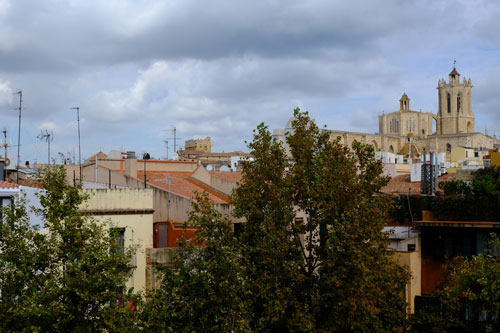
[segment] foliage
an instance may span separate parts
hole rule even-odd
[[[233,235],[229,220],[213,210],[205,199],[197,199],[189,223],[199,226],[195,242],[184,242],[171,267],[164,267],[163,285],[148,298],[142,318],[146,331],[272,331],[276,332],[299,331],[364,331],[383,332],[403,329],[406,324],[406,304],[403,296],[408,273],[395,262],[387,250],[388,238],[382,231],[393,203],[392,199],[378,191],[389,181],[382,175],[382,164],[375,160],[372,146],[356,143],[350,148],[330,139],[329,132],[318,128],[306,113],[302,113],[297,109],[294,115],[293,132],[286,135],[286,142],[276,141],[262,123],[254,132],[254,139],[249,145],[254,160],[243,163],[243,178],[240,185],[233,193],[234,217],[245,219],[239,235]]]
[[[440,186],[444,192],[444,197],[438,198],[433,205],[433,210],[436,217],[443,220],[455,220],[459,221],[463,220],[474,221],[496,221],[500,220],[500,169],[496,167],[477,170],[479,171],[474,172],[472,181],[468,182],[460,180],[442,183]]]
[[[401,224],[408,222],[417,221],[422,219],[422,210],[431,210],[432,197],[420,196],[401,195],[393,197],[394,203],[394,207],[390,215],[390,220],[399,222]]]
[[[484,253],[470,258],[456,257],[449,261],[446,266],[443,280],[438,287],[434,295],[437,300],[435,306],[424,310],[414,316],[413,321],[415,331],[430,331],[443,332],[466,328],[471,331],[478,332],[487,331],[491,332],[497,330],[500,325],[500,256],[498,250],[500,246],[500,241],[496,235],[492,233],[492,240],[489,244],[489,249]]]
[[[130,271],[129,265],[130,253],[119,249],[115,237],[106,230],[106,226],[82,215],[79,209],[86,199],[78,187],[71,187],[66,183],[64,167],[55,167],[46,172],[41,180],[45,190],[38,197],[43,208],[36,211],[44,218],[44,231],[29,224],[25,203],[21,200],[13,204],[13,208],[5,210],[0,226],[0,326],[2,331],[78,331],[115,330],[125,327],[130,327],[133,317],[127,305],[129,297],[125,291],[125,283]]]
[[[387,250],[387,235],[381,232],[393,201],[378,191],[389,181],[382,175],[382,164],[375,160],[372,146],[356,143],[350,148],[330,139],[329,132],[318,128],[308,115],[295,109],[292,133],[286,134],[286,145],[275,140],[264,125],[259,125],[249,146],[255,161],[244,164],[242,183],[233,194],[236,215],[247,219],[239,240],[249,261],[248,272],[254,297],[251,301],[253,312],[252,328],[258,330],[293,331],[385,331],[403,327],[405,323],[405,303],[402,297],[408,276],[406,271],[396,264]]]
[[[215,332],[248,331],[248,311],[245,300],[248,296],[247,291],[244,260],[232,231],[231,221],[212,208],[207,196],[197,195],[197,202],[193,202],[193,209],[190,213],[188,223],[198,227],[194,241],[181,241],[182,250],[175,257],[171,266],[158,267],[162,272],[163,279],[161,287],[155,292],[149,295],[141,312],[142,322],[146,330],[155,331],[186,332]]]

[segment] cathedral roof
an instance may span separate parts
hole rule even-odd
[[[451,75],[460,75],[456,70],[455,66],[454,65],[453,70],[448,74]]]
[[[400,151],[399,154],[404,156],[405,157],[410,157],[419,156],[423,154],[423,148],[420,146],[414,143],[409,143],[405,145],[404,145]]]

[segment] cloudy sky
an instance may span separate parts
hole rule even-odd
[[[0,0],[0,127],[8,130],[9,142],[16,145],[18,129],[17,90],[23,90],[23,110],[21,140],[21,160],[46,162],[48,146],[36,139],[41,129],[54,132],[52,151],[78,153],[76,111],[70,107],[80,106],[83,158],[101,150],[106,153],[111,149],[134,150],[140,154],[147,151],[155,158],[165,158],[165,139],[173,146],[172,133],[166,130],[176,127],[179,147],[184,146],[184,139],[211,136],[214,151],[246,150],[244,141],[251,139],[252,129],[263,121],[271,128],[283,128],[296,105],[309,111],[319,124],[329,128],[373,133],[378,131],[377,114],[398,110],[400,97],[405,91],[411,99],[412,109],[437,113],[437,82],[451,71],[455,58],[458,71],[473,82],[473,108],[476,118],[476,130],[500,134],[500,5],[495,1],[413,1],[391,0],[312,1],[278,0],[261,1],[123,0]],[[12,147],[8,155],[16,156],[16,147]]]

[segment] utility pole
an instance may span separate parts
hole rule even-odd
[[[77,110],[77,114],[78,132],[78,136],[79,154],[79,164],[80,178],[80,182],[82,182],[82,172],[81,157],[81,153],[80,134],[80,126],[79,107],[72,107],[71,109]]]
[[[16,175],[16,181],[18,185],[19,183],[19,176],[20,156],[20,141],[21,123],[22,103],[22,91],[20,90],[17,92],[13,94],[19,94],[19,108],[18,106],[19,114],[19,119],[18,138],[18,145],[17,156]]]

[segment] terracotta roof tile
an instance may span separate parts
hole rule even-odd
[[[19,186],[15,183],[13,183],[5,181],[0,181],[0,189],[17,189]]]
[[[171,180],[171,193],[190,199],[195,198],[195,191],[202,192],[207,192],[209,195],[209,199],[215,203],[227,203],[231,201],[227,198],[199,184],[191,179],[192,172],[180,173],[182,172],[172,173],[166,172],[161,174],[157,173],[151,173],[147,172],[147,182],[150,184],[168,191],[169,187],[167,180],[167,176],[170,176]],[[137,177],[141,180],[141,175]]]
[[[213,172],[209,172],[212,176],[226,180],[234,183],[241,182],[242,176],[242,172],[219,172],[211,171]]]
[[[388,184],[380,190],[385,193],[392,194],[407,194],[411,193],[413,195],[420,195],[421,187],[421,182],[410,182],[410,175],[407,174],[403,175],[398,175],[390,180]],[[450,173],[439,177],[439,181],[442,182],[451,181],[456,179],[456,174]]]

